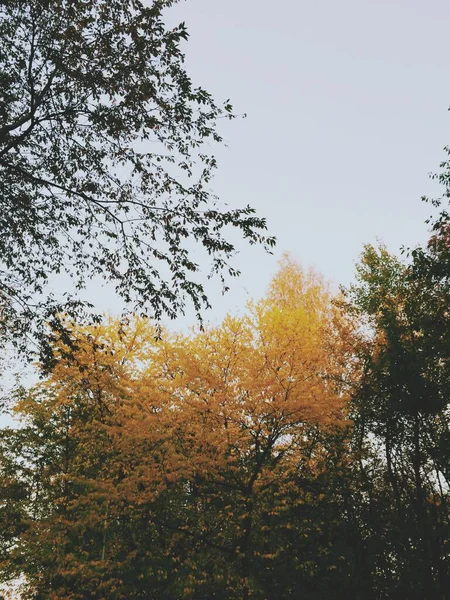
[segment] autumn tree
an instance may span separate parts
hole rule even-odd
[[[165,26],[165,12],[175,0],[155,0],[148,3],[136,0],[81,1],[13,0],[1,4],[0,12],[0,305],[9,336],[23,341],[23,335],[41,331],[44,323],[63,312],[81,317],[86,306],[79,293],[93,276],[108,281],[130,308],[158,318],[165,313],[173,317],[183,310],[187,299],[191,300],[197,313],[209,303],[202,285],[196,277],[200,267],[192,255],[196,241],[210,258],[211,274],[239,274],[228,262],[235,249],[226,231],[233,226],[251,243],[273,244],[273,239],[261,235],[267,224],[249,207],[229,210],[219,206],[210,190],[210,180],[217,163],[210,151],[211,144],[223,141],[217,126],[219,118],[233,118],[231,103],[217,104],[208,92],[194,85],[185,69],[182,45],[188,36],[184,22],[173,28]],[[48,285],[60,273],[71,275],[73,287],[63,296],[52,296]]]
[[[334,312],[330,295],[322,281],[313,274],[306,275],[288,261],[273,282],[266,299],[251,306],[248,317],[237,319],[227,318],[220,328],[180,341],[172,347],[173,367],[166,370],[178,372],[172,394],[179,395],[180,418],[188,419],[181,427],[182,454],[189,458],[195,492],[193,516],[199,515],[193,533],[215,544],[221,539],[222,552],[236,556],[232,573],[240,579],[230,581],[229,598],[238,586],[242,598],[259,597],[264,594],[257,574],[270,569],[271,562],[283,553],[283,548],[275,548],[267,523],[279,512],[284,512],[289,506],[289,494],[294,507],[299,501],[295,480],[300,481],[303,461],[309,451],[309,468],[314,461],[320,464],[320,444],[311,443],[311,433],[319,425],[333,426],[339,423],[345,395],[337,390],[338,381],[342,383],[346,363],[339,347],[329,347],[337,316]],[[214,510],[209,508],[214,497]]]
[[[344,556],[351,550],[348,538],[337,541],[344,528],[341,488],[336,484],[345,469],[347,447],[345,410],[353,323],[342,314],[321,278],[286,260],[264,299],[249,306],[246,316],[226,318],[221,326],[187,336],[164,333],[157,341],[150,323],[137,319],[119,333],[115,325],[72,329],[79,351],[66,359],[63,344],[54,349],[59,358],[50,376],[17,404],[26,426],[10,436],[19,441],[12,451],[10,439],[3,450],[12,480],[28,490],[25,513],[5,558],[6,574],[25,572],[32,599],[51,592],[54,598],[142,598],[231,599],[265,598],[273,594],[292,599],[315,588],[324,590],[351,578]],[[27,455],[27,472],[20,459]]]

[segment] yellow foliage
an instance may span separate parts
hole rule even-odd
[[[187,335],[158,332],[147,320],[133,318],[125,327],[112,320],[94,327],[71,327],[74,348],[58,344],[54,351],[58,359],[51,375],[17,406],[17,411],[29,420],[39,416],[59,423],[58,434],[77,448],[53,479],[60,488],[58,530],[65,531],[78,513],[83,515],[81,530],[97,527],[103,533],[120,514],[146,509],[147,519],[158,519],[148,507],[177,485],[190,490],[191,501],[198,507],[197,535],[203,538],[216,527],[216,545],[230,536],[236,540],[236,557],[249,553],[245,540],[258,506],[263,506],[267,494],[277,487],[266,514],[275,516],[286,512],[291,504],[301,504],[302,498],[290,502],[282,495],[290,492],[289,474],[296,474],[303,460],[308,428],[335,426],[343,422],[352,328],[334,303],[329,288],[315,272],[305,272],[286,256],[264,299],[249,304],[247,313],[240,317],[227,316],[221,325]],[[310,469],[320,468],[320,455],[309,455]],[[190,535],[190,524],[178,526],[177,534]],[[184,587],[184,595],[190,596],[192,585]],[[266,552],[263,557],[272,560],[275,554]],[[85,492],[73,494],[74,485]],[[50,527],[45,535],[57,537]]]

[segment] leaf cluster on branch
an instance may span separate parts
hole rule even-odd
[[[164,22],[165,10],[175,3],[171,0],[154,0],[150,2],[114,0],[10,0],[0,6],[0,293],[2,320],[10,336],[21,339],[32,330],[42,331],[44,324],[62,310],[80,318],[85,307],[78,294],[94,276],[110,282],[120,297],[134,310],[159,318],[164,314],[176,317],[190,299],[198,315],[209,303],[202,283],[197,278],[200,267],[194,250],[198,244],[210,259],[210,274],[237,275],[239,271],[228,262],[236,250],[227,229],[234,228],[250,243],[261,243],[270,249],[275,239],[265,236],[266,223],[248,206],[238,210],[220,207],[209,186],[216,162],[210,145],[223,142],[217,126],[220,118],[234,118],[230,101],[218,105],[207,91],[194,85],[185,69],[182,43],[189,38],[184,23],[170,29]],[[51,285],[62,272],[72,277],[71,287],[62,297],[50,294]]]

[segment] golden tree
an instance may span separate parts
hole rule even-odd
[[[40,487],[31,500],[36,509],[12,554],[22,570],[26,571],[36,598],[50,588],[54,598],[85,598],[88,589],[91,598],[265,598],[258,574],[269,568],[281,551],[268,523],[304,501],[299,482],[306,467],[312,475],[324,469],[324,447],[316,433],[321,429],[333,429],[345,423],[344,413],[352,326],[340,313],[326,284],[313,272],[306,273],[286,256],[264,299],[250,305],[244,317],[227,317],[220,326],[186,336],[163,332],[160,337],[147,321],[136,319],[120,329],[115,322],[92,328],[72,328],[72,344],[56,346],[57,363],[51,375],[17,406],[30,426],[26,446]]]

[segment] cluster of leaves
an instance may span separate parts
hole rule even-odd
[[[208,303],[203,287],[195,278],[199,268],[193,253],[197,242],[210,258],[211,274],[239,274],[228,262],[235,250],[226,230],[233,226],[251,243],[264,243],[268,249],[275,241],[262,235],[267,225],[250,207],[233,210],[220,208],[208,186],[217,162],[212,154],[201,148],[223,141],[217,129],[218,118],[233,118],[231,104],[218,105],[206,90],[194,86],[185,70],[181,44],[188,36],[184,23],[171,29],[164,24],[163,13],[175,0],[156,0],[146,3],[136,0],[9,0],[0,6],[0,236],[0,306],[7,337],[21,341],[34,328],[39,333],[49,319],[63,310],[80,319],[87,306],[81,302],[79,292],[90,278],[98,276],[109,282],[132,309],[158,318],[164,313],[175,318],[190,298],[198,314]],[[47,286],[62,272],[71,276],[73,292],[54,297]]]

